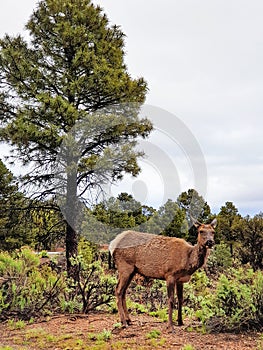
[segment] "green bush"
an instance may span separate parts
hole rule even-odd
[[[238,331],[254,329],[258,330],[262,329],[263,319],[263,275],[261,271],[254,272],[251,268],[240,268],[238,269],[229,269],[228,274],[222,274],[219,279],[214,293],[212,293],[202,301],[202,308],[198,316],[210,331]]]
[[[90,255],[79,255],[73,262],[79,266],[79,274],[78,279],[75,283],[71,279],[67,279],[65,272],[57,272],[50,267],[48,263],[41,266],[40,257],[28,248],[23,248],[12,255],[6,252],[0,252],[0,320],[15,319],[29,320],[35,318],[60,312],[76,313],[81,312],[87,313],[104,305],[108,305],[114,299],[114,295],[116,283],[116,278],[105,273],[101,264],[98,260],[90,264]],[[85,253],[90,249],[84,249]]]
[[[90,241],[84,238],[80,238],[78,246],[78,254],[81,255],[86,264],[91,264],[95,259],[96,255],[98,252],[98,246]]]
[[[194,348],[191,344],[187,344],[185,345],[180,349],[183,350],[194,350]]]
[[[156,339],[160,337],[161,333],[161,331],[159,330],[153,329],[155,330],[153,330],[146,334],[146,338],[151,339]]]
[[[117,281],[115,277],[105,273],[105,272],[99,260],[92,263],[87,263],[87,260],[80,254],[77,258],[72,260],[72,264],[77,264],[79,268],[79,274],[77,282],[69,281],[70,288],[63,302],[66,306],[65,301],[69,303],[69,306],[73,304],[78,305],[82,304],[82,312],[87,313],[103,305],[110,305],[111,301],[115,298],[115,289]]]
[[[184,310],[182,311],[188,310],[188,315],[191,308],[194,311],[200,309],[203,301],[205,297],[211,294],[211,281],[207,276],[205,272],[201,270],[195,272],[192,276],[191,281],[188,283],[184,284]]]
[[[63,275],[59,275],[46,265],[40,266],[40,258],[28,248],[24,247],[19,251],[13,254],[5,252],[0,252],[0,276],[2,280],[0,288],[0,319],[4,320],[10,317],[14,317],[27,320],[33,317],[47,314],[55,311],[59,304],[59,295],[65,287],[65,279]]]
[[[127,293],[130,300],[138,304],[142,304],[144,308],[148,310],[149,312],[153,312],[161,309],[167,306],[167,294],[166,285],[165,281],[160,280],[141,277],[136,276],[139,281],[132,281],[128,289]]]
[[[233,259],[228,245],[224,243],[221,243],[216,245],[214,249],[212,250],[207,262],[207,269],[210,274],[216,274],[221,273],[225,271],[233,265]]]

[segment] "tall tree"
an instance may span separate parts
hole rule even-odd
[[[147,217],[144,213],[146,209],[141,204],[130,195],[126,193],[120,193],[117,198],[112,197],[95,206],[92,211],[87,211],[87,216],[88,220],[84,220],[82,228],[83,235],[91,241],[98,243],[109,243],[117,234],[126,229],[132,229],[141,230],[141,225],[147,221]]]
[[[13,175],[10,170],[8,170],[4,163],[0,159],[0,250],[5,250],[12,251],[26,245],[30,246],[35,249],[50,249],[61,237],[61,231],[63,232],[64,227],[61,227],[61,215],[56,211],[52,210],[52,203],[48,202],[41,202],[34,206],[34,210],[30,204],[30,199],[26,197],[18,189],[17,179]]]
[[[202,196],[201,197],[195,189],[189,189],[186,193],[186,191],[181,193],[178,198],[177,201],[178,204],[181,209],[185,210],[187,219],[190,226],[191,224],[191,217],[192,217],[199,220],[203,222],[207,221],[209,219],[209,215],[211,215],[211,211],[209,206]]]
[[[98,110],[126,103],[135,103],[136,107],[144,102],[147,88],[144,78],[132,79],[128,73],[124,61],[124,35],[118,26],[110,26],[108,19],[99,6],[95,6],[88,0],[41,0],[25,27],[30,33],[30,43],[19,35],[15,37],[7,35],[0,41],[0,115],[3,125],[0,134],[0,138],[10,143],[19,159],[25,164],[33,163],[34,169],[23,178],[26,183],[40,186],[38,191],[41,196],[51,196],[57,193],[54,183],[54,171],[52,167],[56,162],[62,146],[65,156],[63,160],[66,173],[62,187],[66,190],[65,200],[66,206],[66,246],[68,271],[73,277],[76,272],[70,258],[76,256],[78,239],[76,229],[76,216],[78,187],[83,194],[91,186],[96,186],[106,179],[113,181],[120,179],[126,171],[135,175],[139,172],[137,157],[141,155],[134,147],[138,136],[146,137],[152,129],[151,123],[146,119],[139,119],[137,111],[126,107],[124,111],[117,107],[109,116],[93,114]],[[85,120],[81,136],[78,128],[71,136],[78,135],[77,145],[79,149],[75,152],[76,141],[66,137],[72,128]]]
[[[187,222],[185,216],[185,212],[179,208],[178,204],[170,199],[168,199],[166,203],[160,207],[157,211],[155,211],[146,223],[142,225],[144,231],[174,237],[180,237],[187,238],[188,234],[187,235],[188,227]]]
[[[193,223],[193,219],[199,220],[201,222],[205,222],[209,220],[211,213],[210,207],[209,206],[202,196],[201,197],[195,189],[188,189],[190,190],[181,193],[178,198],[177,202],[180,208],[185,211],[189,229],[189,233],[188,238],[190,242],[194,244],[196,241],[197,234],[197,230]]]
[[[25,199],[22,193],[18,192],[18,187],[16,183],[16,180],[11,172],[7,168],[4,163],[0,159],[0,250],[13,250],[22,246],[20,245],[30,245],[34,243],[34,234],[31,230],[27,230],[24,225],[26,221],[27,217],[21,212],[17,211],[17,207],[21,206]]]
[[[250,263],[250,264],[254,270],[260,269],[261,271],[263,268],[263,213],[259,213],[252,218],[248,216],[239,221],[239,224],[237,229],[238,233],[239,248],[238,248],[242,263]]]
[[[60,212],[55,209],[52,201],[47,201],[40,203],[34,203],[34,210],[29,203],[28,217],[31,226],[30,231],[34,234],[35,240],[34,248],[38,251],[43,250],[52,250],[59,246],[64,247],[64,243],[65,227],[63,218]]]
[[[242,218],[240,214],[239,215],[238,210],[232,202],[226,202],[224,206],[222,206],[218,215],[217,236],[218,234],[219,239],[224,240],[229,246],[231,254],[231,256],[233,256],[234,250],[234,244],[238,239],[239,233],[240,221]]]

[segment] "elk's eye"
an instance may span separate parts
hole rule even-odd
[[[204,232],[204,230],[200,230],[200,234],[203,234]]]

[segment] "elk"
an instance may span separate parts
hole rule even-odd
[[[216,218],[209,224],[203,224],[197,221],[194,224],[198,232],[197,242],[194,246],[188,243],[183,239],[133,231],[125,231],[121,233],[110,243],[109,247],[110,253],[113,258],[116,267],[118,271],[118,281],[115,292],[116,296],[119,315],[123,327],[127,327],[131,323],[126,304],[126,291],[132,279],[136,273],[146,277],[165,280],[166,282],[168,298],[168,329],[174,332],[172,317],[174,301],[175,286],[176,288],[178,303],[178,326],[183,325],[182,315],[183,293],[183,284],[189,281],[192,274],[204,264],[211,248],[214,246],[214,230],[216,226]]]

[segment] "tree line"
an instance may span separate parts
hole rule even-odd
[[[194,189],[190,189],[180,194],[176,200],[169,199],[158,209],[142,204],[127,193],[121,193],[116,198],[112,197],[86,209],[85,217],[79,231],[79,236],[98,245],[107,244],[121,231],[131,229],[174,237],[180,237],[195,245],[196,239],[196,232],[191,220],[189,213],[201,222],[210,222],[216,215],[218,223],[215,237],[217,245],[226,245],[230,257],[238,259],[244,264],[248,263],[255,269],[263,269],[263,212],[252,217],[248,216],[243,217],[232,202],[226,202],[217,214],[211,212],[210,206]],[[65,246],[66,222],[59,208],[55,206],[54,201],[50,200],[37,203],[33,202],[19,191],[14,177],[1,160],[0,162],[0,203],[1,207],[0,216],[0,249],[12,251],[27,245],[38,251],[49,250]]]

